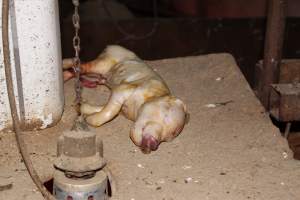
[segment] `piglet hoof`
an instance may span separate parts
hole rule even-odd
[[[93,114],[91,115],[86,117],[85,119],[86,123],[94,127],[98,127],[101,125],[97,122],[99,121],[97,117],[95,115],[97,114]]]
[[[66,70],[63,72],[63,76],[64,82],[65,82],[74,77],[75,75],[73,71],[71,70]]]

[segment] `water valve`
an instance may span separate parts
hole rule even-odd
[[[103,145],[101,140],[97,140],[95,133],[82,131],[67,131],[58,139],[57,152],[57,158],[54,165],[55,166],[53,190],[54,196],[59,200],[103,200],[107,199],[107,184],[108,180],[107,175],[102,169],[106,164],[106,163],[103,157]]]

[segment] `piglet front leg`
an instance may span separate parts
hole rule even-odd
[[[95,64],[96,63],[95,61],[91,61],[91,62],[81,64],[81,73],[80,80],[82,84],[84,87],[93,88],[97,87],[97,85],[104,84],[106,83],[106,78],[100,74],[90,72],[91,70],[92,69],[96,67]],[[63,74],[64,82],[65,82],[75,77],[75,72],[73,68],[74,64],[74,59],[70,58],[66,58],[68,59],[63,59],[63,70],[64,68]]]
[[[134,89],[134,87],[128,84],[129,85],[125,84],[117,87],[112,90],[112,93],[107,103],[101,110],[101,111],[86,117],[86,122],[91,125],[97,127],[98,127],[111,120],[117,115],[118,115],[124,103],[129,97],[132,93]]]

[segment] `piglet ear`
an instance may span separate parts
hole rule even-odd
[[[175,104],[176,103],[183,106],[184,112],[187,112],[187,108],[185,103],[181,100],[177,98],[175,98],[174,102],[175,100]]]

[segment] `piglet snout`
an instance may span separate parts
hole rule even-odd
[[[147,154],[150,153],[152,152],[150,151],[154,151],[158,149],[159,144],[158,140],[151,135],[143,135],[142,139],[141,148],[142,152]]]

